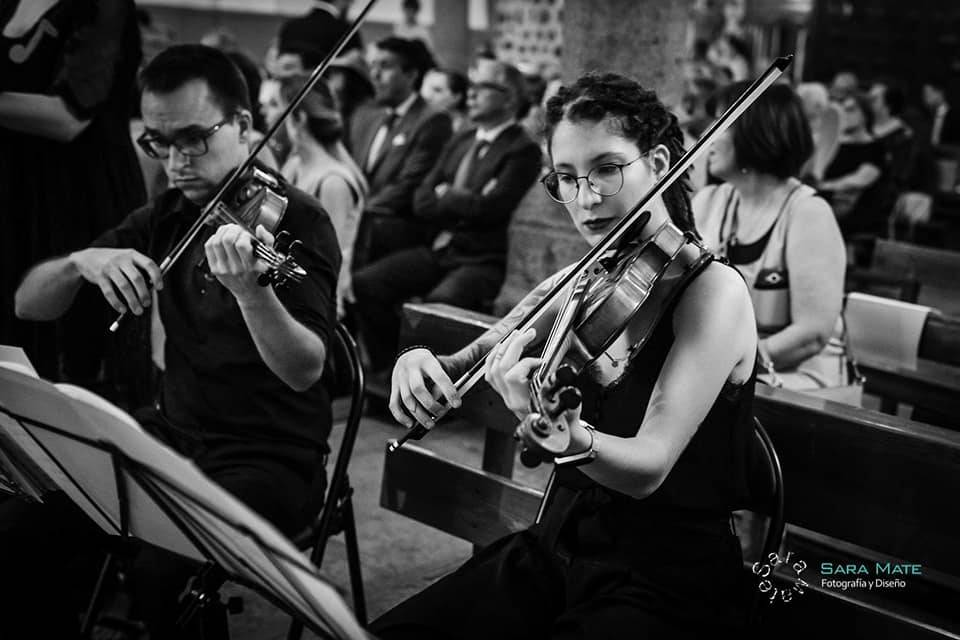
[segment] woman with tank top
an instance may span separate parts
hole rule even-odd
[[[841,316],[846,258],[842,237],[829,205],[795,177],[812,152],[811,133],[798,96],[786,85],[777,85],[768,89],[712,147],[707,160],[710,173],[726,183],[705,187],[693,199],[694,218],[706,244],[738,269],[749,286],[757,320],[761,361],[767,369],[766,381],[781,380],[786,388],[809,389],[845,385]],[[744,88],[735,84],[720,95],[717,109],[722,109]]]
[[[353,301],[351,282],[352,257],[361,215],[369,188],[365,178],[343,145],[343,122],[328,87],[320,80],[285,122],[286,132],[291,144],[290,154],[282,169],[283,176],[293,185],[317,198],[329,215],[335,229],[342,254],[342,264],[338,284],[337,306],[339,318],[344,315],[344,305]],[[281,79],[281,95],[287,105],[307,80],[306,75]]]

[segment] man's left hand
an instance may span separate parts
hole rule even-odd
[[[257,277],[268,269],[268,265],[255,255],[253,238],[247,231],[235,224],[227,224],[220,227],[205,244],[205,253],[211,273],[241,302],[264,293],[264,288],[257,284]],[[274,238],[261,224],[256,227],[257,238],[268,247],[273,247]]]

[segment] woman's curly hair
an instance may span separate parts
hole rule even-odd
[[[647,90],[635,81],[614,73],[590,73],[581,77],[572,85],[563,87],[546,103],[545,132],[549,149],[556,126],[564,119],[574,122],[584,120],[592,122],[607,120],[616,128],[616,133],[635,142],[641,150],[646,151],[661,143],[669,152],[671,166],[684,154],[683,135],[676,118],[657,97],[655,92]],[[683,174],[664,193],[663,200],[669,214],[677,227],[698,237],[690,204],[690,187],[688,177]]]

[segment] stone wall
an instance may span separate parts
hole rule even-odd
[[[685,37],[689,19],[688,2],[679,0],[565,0],[563,11],[563,42],[562,65],[565,81],[569,82],[588,70],[616,71],[635,78],[643,84],[658,91],[668,104],[678,99],[682,86],[681,61],[685,54]],[[506,280],[494,305],[494,313],[503,314],[543,279],[582,256],[588,247],[573,225],[564,207],[550,200],[539,183],[535,183],[514,214],[510,227]]]

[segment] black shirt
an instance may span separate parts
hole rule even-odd
[[[332,420],[329,398],[320,381],[304,392],[294,391],[271,371],[260,356],[233,295],[199,265],[204,256],[203,243],[216,229],[212,225],[195,240],[167,275],[159,295],[160,316],[166,331],[165,358],[166,367],[160,410],[173,425],[204,437],[325,447]],[[304,244],[294,257],[308,272],[308,278],[278,291],[278,298],[296,320],[317,334],[326,344],[335,322],[335,288],[341,257],[332,223],[317,201],[306,194],[287,185],[288,207],[278,230],[285,230]],[[172,188],[138,210],[94,241],[93,247],[130,247],[160,263],[197,217],[201,209]]]

